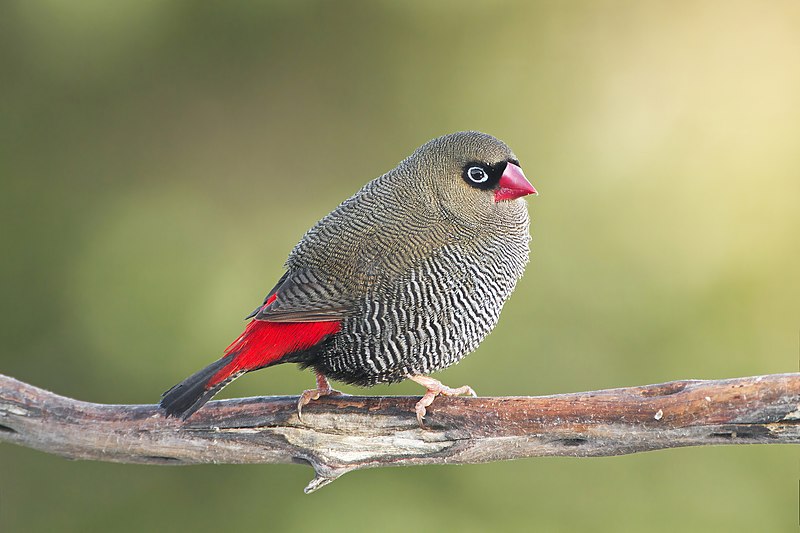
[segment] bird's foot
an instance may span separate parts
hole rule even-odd
[[[452,388],[431,377],[418,375],[419,376],[409,376],[410,379],[425,387],[427,391],[415,406],[415,410],[420,427],[424,425],[423,423],[426,412],[426,408],[431,405],[435,398],[439,395],[449,396],[468,395],[475,397],[478,396],[470,386],[464,386],[457,388]]]
[[[326,377],[317,371],[316,378],[317,388],[306,390],[300,395],[297,405],[297,410],[298,418],[302,420],[302,408],[307,405],[312,401],[317,400],[322,396],[335,395],[340,395],[344,393],[332,388]]]

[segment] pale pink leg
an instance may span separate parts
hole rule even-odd
[[[422,426],[426,412],[426,408],[431,405],[437,395],[451,396],[466,395],[477,396],[474,390],[468,386],[464,386],[457,388],[451,388],[442,384],[441,382],[428,376],[417,375],[419,376],[409,376],[410,379],[425,387],[427,391],[415,406],[415,410],[419,424]]]
[[[327,379],[323,374],[316,372],[316,380],[317,388],[306,390],[300,395],[297,406],[298,418],[302,418],[302,408],[314,400],[318,400],[320,397],[330,395],[338,395],[342,394],[341,392],[332,388]]]

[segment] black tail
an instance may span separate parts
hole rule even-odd
[[[187,378],[164,393],[159,405],[165,410],[167,415],[186,419],[199,409],[223,388],[241,374],[236,374],[208,389],[207,384],[213,376],[217,374],[223,367],[231,361],[235,354],[230,354],[218,360]]]

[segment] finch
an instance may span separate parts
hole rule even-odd
[[[222,357],[168,390],[159,403],[167,415],[186,419],[234,379],[252,371],[284,363],[295,363],[316,372],[316,388],[302,392],[297,409],[324,395],[335,394],[327,379],[363,386],[412,380],[427,388],[414,410],[421,425],[427,408],[438,395],[475,394],[470,387],[449,388],[428,375],[456,363],[477,347],[498,322],[501,310],[523,273],[529,257],[529,218],[524,195],[537,194],[508,145],[485,133],[469,131],[446,135],[427,142],[391,170],[367,184],[312,227],[296,245],[285,263],[285,273],[247,319],[245,331],[227,347]]]

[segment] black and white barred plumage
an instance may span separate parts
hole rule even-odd
[[[317,277],[337,286],[336,294],[318,294],[320,301],[336,301],[343,318],[339,332],[310,354],[298,354],[297,360],[336,380],[361,385],[400,381],[412,375],[425,375],[452,365],[474,350],[497,323],[501,309],[522,275],[529,256],[529,222],[526,204],[522,199],[498,202],[486,191],[472,188],[460,178],[463,166],[475,160],[493,164],[517,159],[506,145],[490,136],[475,132],[465,132],[439,138],[423,146],[395,169],[369,183],[310,229],[293,251],[285,265],[289,271],[314,272]]]

